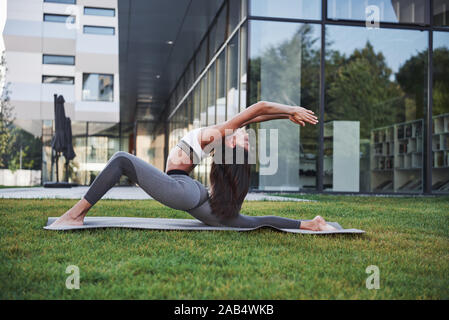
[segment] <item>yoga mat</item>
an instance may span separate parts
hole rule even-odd
[[[365,233],[365,231],[356,229],[343,229],[337,222],[327,222],[338,229],[333,231],[314,231],[298,229],[290,229],[278,228],[268,225],[264,225],[259,227],[253,228],[216,227],[207,225],[196,219],[181,219],[159,218],[144,218],[122,217],[86,217],[82,226],[66,226],[53,228],[47,227],[57,219],[56,217],[49,217],[47,223],[44,229],[51,230],[76,230],[81,229],[104,228],[116,227],[121,228],[147,229],[160,230],[187,230],[206,231],[219,230],[242,231],[248,231],[255,230],[262,227],[269,227],[284,232],[308,234],[328,234],[345,233],[356,234]]]

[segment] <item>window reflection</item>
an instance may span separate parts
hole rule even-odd
[[[242,0],[229,0],[229,17],[228,32],[227,30],[228,35],[228,37],[237,26],[240,21],[241,13],[241,4]]]
[[[300,105],[312,110],[317,114],[319,105],[320,27],[317,25],[293,23],[258,21],[250,21],[250,42],[251,46],[250,69],[251,74],[250,83],[250,104],[262,100],[273,101],[290,105]],[[316,189],[317,145],[318,127],[310,125],[302,127],[286,119],[264,122],[251,127],[268,130],[273,129],[278,131],[278,169],[274,175],[265,175],[255,172],[258,177],[258,181],[253,181],[253,186],[263,190],[285,190]],[[266,154],[276,153],[274,144],[267,148]]]
[[[226,82],[225,84],[226,79],[225,70],[225,51],[223,51],[218,58],[216,64],[217,81],[217,85],[216,112],[216,123],[223,123],[226,119],[226,105],[225,88]]]
[[[216,100],[216,63],[214,63],[208,71],[208,76],[207,103],[207,126],[212,125],[216,123],[215,120],[216,112],[215,107],[216,109],[215,102],[216,104],[215,98]]]
[[[83,100],[104,101],[113,101],[113,75],[103,74],[83,73]]]
[[[449,0],[433,0],[433,24],[436,26],[449,26]]]
[[[256,16],[261,16],[276,17],[287,18],[310,19],[321,19],[321,0],[279,0],[275,1],[269,0],[251,0],[250,5],[251,15]]]
[[[433,104],[432,109],[433,113],[432,122],[432,191],[438,193],[449,193],[449,93],[449,33],[441,32],[434,32],[433,55]]]
[[[370,0],[366,1],[352,0],[328,0],[327,13],[328,18],[331,19],[359,20],[366,21],[368,15],[369,15],[368,19],[372,18],[371,12],[375,15],[375,20],[383,22],[419,24],[429,24],[427,0]],[[368,11],[370,6],[374,6],[375,13],[372,10]]]
[[[226,75],[227,79],[227,119],[229,119],[235,115],[239,112],[238,107],[238,81],[239,77],[238,72],[238,48],[239,50],[238,43],[239,38],[237,33],[229,43],[227,50],[227,71]]]
[[[420,192],[422,188],[423,126],[424,112],[426,105],[426,85],[427,33],[419,31],[386,29],[370,30],[362,27],[327,26],[326,30],[330,44],[326,49],[326,93],[324,149],[324,189],[333,191],[390,192]]]

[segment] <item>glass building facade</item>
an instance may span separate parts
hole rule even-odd
[[[261,175],[262,164],[253,165],[251,190],[280,191],[406,194],[449,193],[449,16],[449,0],[369,0],[362,1],[340,0],[230,0],[224,2],[169,98],[167,107],[165,156],[188,130],[225,121],[245,108],[261,100],[301,106],[313,110],[320,120],[319,124],[301,127],[287,120],[277,120],[249,125],[258,133],[260,129],[277,129],[279,142],[277,150],[265,151],[278,153],[278,170],[272,175]],[[195,167],[194,177],[207,185],[210,159]]]

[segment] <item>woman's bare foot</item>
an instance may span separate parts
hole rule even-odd
[[[307,221],[301,221],[300,228],[301,229],[316,231],[330,231],[337,230],[336,228],[326,223],[326,221],[320,216],[316,216],[313,220]]]
[[[66,212],[51,224],[49,228],[55,227],[68,226],[81,226],[84,222],[84,218],[91,206],[89,202],[84,199],[82,199],[74,206]]]

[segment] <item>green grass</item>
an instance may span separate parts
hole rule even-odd
[[[416,198],[412,197],[397,198],[317,195],[300,195],[319,202],[245,202],[241,212],[250,215],[277,215],[292,218],[309,219],[319,214],[331,221],[337,221],[344,227],[358,228],[368,231],[365,235],[344,235],[322,236],[285,233],[264,229],[248,232],[216,231],[162,231],[119,229],[88,230],[67,232],[42,230],[48,216],[58,216],[74,204],[75,200],[0,200],[0,299],[449,299],[449,197]],[[91,210],[90,215],[190,218],[187,213],[170,209],[154,201],[130,201],[102,200]],[[69,290],[64,286],[68,275],[65,271],[70,264],[80,268],[80,290]],[[380,268],[380,290],[368,290],[364,284],[369,275],[364,271],[371,264]]]

